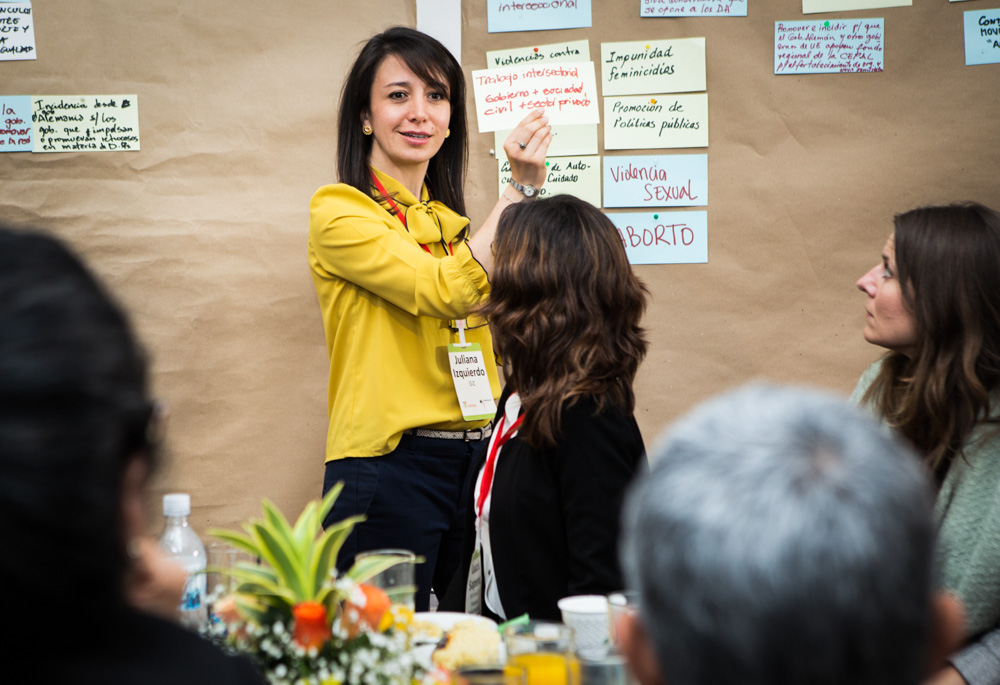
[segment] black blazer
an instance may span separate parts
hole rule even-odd
[[[624,588],[617,559],[620,510],[625,489],[637,472],[647,470],[643,441],[634,417],[614,407],[597,413],[595,399],[586,396],[562,412],[561,430],[555,446],[534,450],[518,435],[504,445],[497,461],[492,492],[490,538],[498,589],[508,619],[527,613],[534,618],[561,620],[556,601],[565,596],[584,594],[604,594]],[[463,563],[440,606],[443,610],[464,611],[465,587],[475,540],[475,482],[487,456],[484,449],[469,472]],[[502,417],[509,391],[504,390],[496,417]]]

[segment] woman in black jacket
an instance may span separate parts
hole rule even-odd
[[[639,321],[645,307],[646,288],[631,270],[618,229],[597,208],[569,195],[509,207],[502,213],[495,238],[492,294],[482,309],[490,321],[507,380],[495,421],[494,435],[471,475],[464,564],[441,607],[479,613],[503,620],[527,613],[536,618],[559,619],[558,600],[564,596],[611,592],[623,586],[616,558],[620,508],[624,489],[638,470],[646,468],[643,442],[634,417],[633,379],[647,348]]]

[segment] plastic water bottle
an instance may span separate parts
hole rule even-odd
[[[165,523],[159,542],[169,557],[183,568],[188,575],[179,609],[180,622],[184,625],[197,631],[206,624],[206,576],[205,572],[207,560],[205,547],[188,523],[190,512],[190,494],[166,494],[163,498],[163,511]]]

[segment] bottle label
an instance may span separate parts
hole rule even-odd
[[[201,610],[206,590],[206,577],[204,573],[193,573],[187,578],[180,606],[182,613]]]

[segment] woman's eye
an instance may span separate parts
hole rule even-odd
[[[398,91],[390,93],[389,98],[399,100],[397,99],[402,99],[406,97],[406,93],[402,91]]]
[[[443,101],[447,99],[442,93],[431,92],[428,97],[433,101]]]
[[[882,277],[885,278],[892,278],[892,272],[890,268],[886,266],[887,267],[883,267],[882,273]]]

